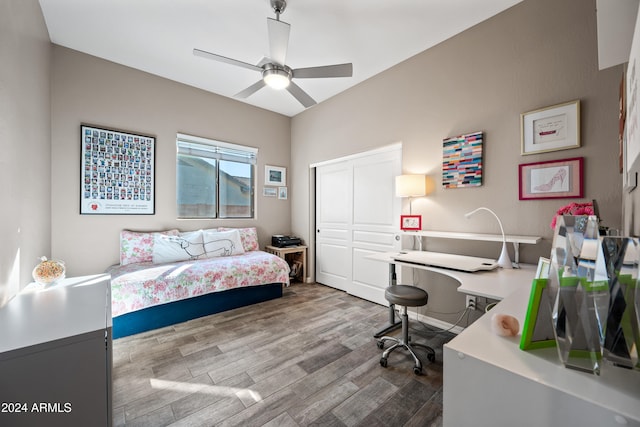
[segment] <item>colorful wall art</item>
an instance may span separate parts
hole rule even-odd
[[[443,141],[443,165],[442,169],[443,177],[442,182],[444,188],[458,188],[482,186],[482,158],[483,136],[483,132],[476,132],[474,133],[448,138]]]

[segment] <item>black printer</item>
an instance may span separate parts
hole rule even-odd
[[[301,239],[297,237],[293,236],[277,235],[272,235],[272,246],[279,247],[279,248],[295,246],[301,245]]]

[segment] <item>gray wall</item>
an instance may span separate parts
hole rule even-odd
[[[265,164],[289,167],[290,145],[290,118],[75,51],[54,45],[52,60],[52,160],[51,185],[54,196],[52,200],[52,252],[55,257],[65,260],[71,275],[95,274],[118,262],[120,229],[158,230],[176,227],[183,230],[224,226],[257,226],[262,247],[268,243],[271,234],[290,232],[290,201],[262,197]],[[175,166],[176,136],[178,132],[259,148],[257,174],[257,220],[176,220]],[[156,136],[156,214],[151,216],[119,215],[79,215],[80,173],[80,127],[82,123]]]
[[[494,217],[479,214],[466,221],[463,214],[479,206],[487,206],[498,213],[507,233],[542,236],[545,240],[535,247],[525,246],[522,251],[523,260],[534,264],[540,256],[548,256],[552,234],[549,224],[557,208],[577,199],[518,201],[518,164],[581,156],[585,158],[585,200],[598,199],[604,225],[621,228],[621,177],[618,171],[617,122],[618,91],[623,66],[598,71],[595,0],[526,0],[512,8],[294,117],[292,121],[292,230],[312,243],[313,235],[313,196],[309,164],[367,150],[399,141],[403,142],[403,171],[410,173],[426,173],[436,180],[436,192],[413,203],[413,212],[423,214],[423,229],[500,233]],[[525,156],[520,155],[520,113],[577,99],[581,100],[582,148]],[[485,131],[483,185],[476,188],[443,190],[441,184],[442,139],[474,131]],[[443,280],[436,277],[418,277],[418,281],[430,286],[435,311],[450,312],[459,310],[464,303],[464,297],[455,293],[455,283],[438,286]],[[441,249],[488,256],[499,254],[499,244],[459,244],[454,246],[434,240],[427,242],[427,249]],[[433,315],[451,321],[458,317]]]
[[[31,272],[40,256],[51,257],[50,194],[50,127],[50,46],[48,34],[39,4],[36,0],[2,0],[0,4],[0,152],[0,198],[1,202],[0,217],[0,307],[31,280]]]

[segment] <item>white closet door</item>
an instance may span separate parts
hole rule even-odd
[[[316,174],[316,281],[336,288],[365,299],[385,305],[384,290],[388,284],[388,265],[366,259],[371,253],[399,250],[401,243],[398,235],[401,200],[394,195],[394,178],[401,173],[401,146],[391,149],[366,153],[317,167]]]
[[[352,172],[350,162],[341,162],[317,168],[316,175],[316,281],[323,284],[348,292],[349,284],[351,277],[351,264],[350,260],[351,248],[351,219],[352,191],[350,183],[352,179]]]

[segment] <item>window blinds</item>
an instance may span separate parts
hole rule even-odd
[[[251,164],[256,164],[258,149],[250,147],[193,136],[181,134],[177,134],[177,153],[180,154],[220,160],[226,160]]]

